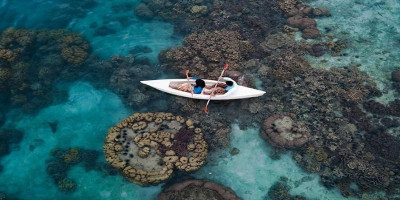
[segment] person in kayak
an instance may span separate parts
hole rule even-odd
[[[196,79],[195,83],[196,83],[193,88],[193,93],[196,94],[201,94],[206,85],[204,80],[200,79]]]
[[[225,88],[226,93],[227,92],[231,89],[233,88],[233,82],[231,81],[227,81],[225,82],[227,86]]]
[[[224,83],[218,83],[217,88],[216,86],[215,88],[216,84],[208,85],[204,90],[204,94],[213,96],[218,95],[224,94],[229,91],[229,90],[233,88],[233,82],[231,81],[227,81]]]
[[[170,87],[181,91],[193,93],[191,94],[199,94],[210,95],[212,96],[224,94],[230,90],[233,86],[233,82],[231,81],[227,81],[224,83],[222,82],[218,83],[217,88],[216,86],[215,88],[216,84],[206,85],[205,81],[197,77],[193,77],[189,75],[188,78],[192,80],[195,80],[195,84],[187,83],[172,83],[171,82]]]
[[[188,82],[184,83],[172,83],[171,82],[170,87],[178,90],[195,94],[201,94],[203,90],[204,87],[205,89],[205,81],[196,77],[191,77],[192,80],[195,80],[195,84],[192,84]]]

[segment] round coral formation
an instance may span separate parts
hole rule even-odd
[[[197,180],[187,180],[170,186],[164,190],[158,195],[157,200],[164,200],[185,199],[208,200],[239,200],[243,199],[239,197],[231,189],[216,183],[209,180]]]
[[[276,114],[268,118],[264,121],[263,128],[261,135],[264,139],[269,141],[273,146],[285,148],[293,148],[301,146],[309,140],[311,136],[310,131],[306,125],[302,122],[296,120],[296,116],[291,113],[282,113],[280,114]]]
[[[110,128],[103,147],[107,161],[114,167],[122,171],[123,175],[130,181],[140,185],[145,185],[157,183],[166,180],[172,176],[174,170],[179,170],[187,172],[191,172],[200,168],[204,163],[208,150],[208,146],[203,137],[202,130],[196,126],[189,118],[187,120],[180,116],[175,116],[170,113],[137,113],[120,122],[114,127]]]

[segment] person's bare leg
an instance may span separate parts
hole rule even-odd
[[[190,83],[184,83],[180,85],[178,89],[182,91],[189,92],[191,92],[193,89]]]
[[[215,88],[211,89],[203,89],[203,94],[208,95],[214,96],[217,95],[225,94],[226,92],[224,88],[218,87],[217,88],[213,89]]]
[[[173,88],[174,89],[186,92],[191,92],[193,89],[190,83],[170,83],[169,87]]]

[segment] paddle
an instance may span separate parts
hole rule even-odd
[[[187,80],[189,85],[190,85],[189,74],[189,70],[186,70],[185,74],[186,73]],[[193,98],[193,89],[191,89],[191,94]]]
[[[224,73],[228,68],[228,64],[225,64],[225,65],[221,73],[221,74],[218,79],[216,84],[215,85],[214,89],[212,91],[212,93],[211,93],[207,103],[205,107],[204,108],[204,112],[207,113],[208,113],[208,106],[211,99],[212,95],[213,94],[215,90],[218,85],[218,84]]]

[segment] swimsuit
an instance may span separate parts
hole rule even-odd
[[[232,86],[227,86],[225,89],[226,93],[227,92],[234,87]]]
[[[196,94],[201,94],[201,93],[203,89],[203,87],[197,86],[195,86],[193,90],[193,93]]]

